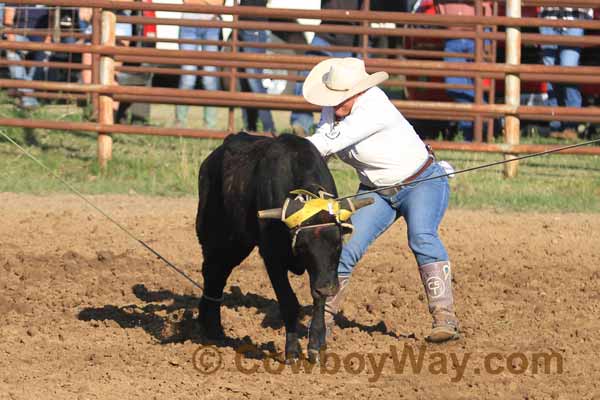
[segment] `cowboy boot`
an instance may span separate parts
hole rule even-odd
[[[337,293],[333,296],[328,296],[326,300],[325,309],[325,318],[326,336],[328,337],[331,335],[334,323],[334,319],[340,309],[341,305],[345,298],[347,293],[347,288],[350,281],[350,275],[338,275],[339,289]]]
[[[454,311],[454,306],[452,288],[452,284],[451,267],[449,261],[441,261],[420,266],[419,270],[428,300],[428,306],[433,320],[431,333],[425,339],[430,342],[439,343],[451,340],[455,340],[459,338],[458,321]]]

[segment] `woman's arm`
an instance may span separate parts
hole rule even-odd
[[[365,98],[360,98],[350,114],[340,121],[334,123],[334,112],[332,107],[325,107],[322,115],[327,117],[325,121],[320,123],[315,134],[309,138],[319,150],[323,156],[334,154],[370,136],[380,130],[389,123],[389,119],[394,114],[388,109],[390,105],[386,98],[386,104],[377,96],[373,96],[363,95]],[[328,114],[325,114],[327,108]]]
[[[3,23],[5,28],[13,28],[14,26],[14,21],[16,14],[16,7],[6,6],[4,10],[4,16]],[[15,41],[15,35],[14,33],[10,33],[5,35],[7,41]]]
[[[315,131],[315,133],[307,138],[309,140],[315,145],[323,157],[326,157],[332,154],[330,151],[328,142],[326,136],[327,133],[330,132],[333,127],[334,123],[334,114],[333,107],[324,107],[322,110],[320,120]]]

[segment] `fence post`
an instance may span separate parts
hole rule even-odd
[[[520,65],[521,59],[521,33],[519,27],[507,27],[506,32],[506,63],[509,65]],[[515,109],[520,106],[520,76],[517,74],[507,73],[505,79],[505,103]],[[518,144],[520,140],[520,121],[516,112],[505,116],[505,125],[504,140],[506,144],[513,145]],[[506,7],[506,13],[507,17],[516,18],[521,18],[521,0],[507,0]],[[516,176],[518,171],[518,167],[517,160],[509,163],[504,164],[504,173],[505,177],[510,178]],[[516,156],[512,154],[504,154],[505,160],[512,159]]]
[[[99,8],[93,8],[92,21],[92,32],[91,45],[97,46],[101,44],[101,39],[100,35],[102,28],[101,24],[102,14],[102,10]],[[92,84],[96,85],[100,85],[100,55],[97,53],[92,53],[91,58],[92,62],[91,79]],[[96,92],[91,95],[92,99],[92,103],[93,113],[92,117],[94,121],[98,121],[99,115],[99,96]]]
[[[102,18],[101,44],[105,46],[115,46],[115,39],[116,16],[113,11],[102,11]],[[112,94],[101,94],[99,97],[99,113],[98,120],[100,124],[105,124],[112,125],[114,122],[114,109],[113,111],[114,102]],[[105,168],[108,162],[112,157],[112,137],[108,134],[100,132],[98,136],[98,161],[101,168]],[[102,55],[100,59],[100,85],[114,85],[114,56],[112,55]]]
[[[362,52],[362,57],[364,61],[368,60],[369,56],[368,50],[369,46],[369,36],[368,34],[364,34],[363,33],[361,42]],[[370,11],[370,0],[364,0],[362,6],[362,11]],[[362,23],[363,28],[368,28],[369,26],[369,21],[365,20]]]

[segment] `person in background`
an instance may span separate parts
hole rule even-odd
[[[575,67],[579,65],[581,47],[575,46],[548,44],[541,44],[543,64]],[[547,82],[547,89],[548,93],[547,106],[560,106],[580,108],[582,104],[582,95],[577,85],[566,83],[553,83]],[[593,8],[548,7],[539,7],[538,17],[547,19],[578,20],[593,19]],[[573,139],[578,138],[577,123],[570,122],[550,121],[550,137]],[[584,35],[584,29],[572,27],[540,27],[540,33],[544,35],[559,35],[580,37]]]
[[[316,32],[311,42],[311,46],[338,46],[351,47],[358,44],[356,35],[348,34],[339,34],[323,32]],[[314,118],[312,112],[296,111],[292,111],[290,118],[290,122],[294,134],[304,137],[311,133],[314,125]],[[362,5],[362,0],[322,0],[321,9],[325,10],[330,9],[357,10],[361,9]],[[350,51],[341,51],[311,50],[305,54],[310,55],[336,57],[350,57],[354,54]],[[352,25],[355,23],[340,21],[323,21],[321,25]],[[294,94],[299,96],[302,95],[302,83],[298,82],[295,86]],[[304,77],[308,75],[308,71],[299,71],[298,74]]]
[[[90,35],[92,34],[92,19],[93,9],[86,7],[80,7],[78,13],[79,29],[79,33]],[[82,84],[91,84],[92,80],[92,73],[91,69],[81,70],[80,80]],[[91,66],[92,62],[92,53],[82,53],[82,64]],[[91,38],[86,39],[81,39],[80,43],[91,44]]]
[[[476,12],[472,1],[462,0],[435,0],[436,9],[439,14],[444,15],[471,16],[475,16]],[[475,53],[475,40],[468,38],[445,39],[444,51],[451,53]],[[447,93],[456,103],[473,103],[475,97],[473,89],[447,89]],[[458,121],[458,128],[462,133],[464,140],[469,141],[473,141],[473,121]],[[445,77],[445,84],[473,85],[473,79],[466,77]],[[445,57],[444,62],[473,62],[473,60],[462,57]],[[487,2],[483,2],[483,15],[488,16],[492,15],[491,3]],[[470,27],[458,26],[450,26],[449,30],[459,31],[472,30]]]
[[[388,74],[382,71],[371,74],[366,72],[363,60],[356,58],[329,58],[316,65],[303,83],[303,96],[307,102],[322,107],[321,119],[314,135],[308,138],[324,158],[335,155],[355,169],[360,181],[357,197],[373,199],[373,204],[356,211],[352,216],[354,232],[349,240],[343,244],[338,269],[339,292],[326,298],[325,323],[329,334],[346,293],[352,272],[370,245],[402,216],[406,223],[409,246],[413,253],[424,288],[433,322],[431,332],[425,339],[431,342],[442,342],[459,338],[459,324],[454,309],[451,262],[437,231],[448,205],[450,193],[447,174],[453,171],[448,163],[438,162],[432,150],[424,143],[411,125],[377,85],[388,79]],[[426,181],[409,184],[417,179]]]
[[[4,23],[4,11],[5,5],[4,3],[0,3],[0,29],[3,29]],[[1,55],[3,50],[0,49],[0,55]]]
[[[220,37],[220,28],[216,27],[181,26],[179,32],[179,39],[184,40],[203,40],[218,41]],[[217,129],[217,108],[205,105],[203,114],[204,127],[211,129]],[[201,45],[193,43],[180,43],[179,49],[186,51],[219,51],[217,44],[212,44]],[[191,74],[181,74],[179,82],[179,89],[194,89],[197,79],[197,75]],[[219,19],[217,15],[211,14],[193,13],[185,12],[181,17],[186,20],[207,21]],[[204,90],[219,90],[220,86],[219,77],[213,76],[205,75],[201,77]],[[175,109],[176,113],[176,126],[181,127],[185,126],[189,107],[186,105],[177,105]],[[223,5],[223,0],[184,0],[184,4],[189,5],[211,5],[216,6]],[[198,65],[182,65],[183,71],[197,71]],[[205,72],[216,72],[217,68],[214,66],[206,65],[202,67]]]
[[[262,130],[266,132],[276,133],[276,130],[271,111],[269,110],[259,109],[257,114],[256,109],[249,109],[243,108],[242,110],[245,128],[251,131],[257,131],[257,117],[262,121]],[[266,30],[252,30],[246,29],[239,32],[240,38],[243,42],[266,43],[268,40],[268,34]],[[250,90],[254,93],[268,93],[263,84],[261,79],[249,78],[246,80]],[[245,6],[266,7],[268,0],[240,0],[240,5]],[[262,54],[266,54],[266,48],[244,47],[240,50],[247,53]],[[266,18],[256,17],[246,17],[240,16],[240,20],[249,21],[266,21]],[[261,68],[245,68],[246,73],[259,74],[264,73]]]
[[[50,13],[48,6],[38,5],[29,5],[25,6],[14,3],[7,3],[4,12],[4,24],[5,28],[23,29],[48,29]],[[28,68],[21,65],[10,65],[9,68],[11,79],[24,80],[44,80],[44,68],[35,66]],[[47,34],[26,35],[22,34],[8,33],[5,40],[17,42],[38,42],[51,43],[51,36]],[[18,89],[21,94],[20,102],[20,106],[24,108],[34,108],[39,106],[37,99],[27,95],[34,91],[31,89]],[[17,50],[8,50],[6,56],[8,60],[15,61],[25,61],[25,51]],[[41,51],[30,51],[32,61],[44,62],[48,60],[48,53]]]

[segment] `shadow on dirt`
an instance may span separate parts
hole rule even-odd
[[[168,290],[149,291],[143,284],[136,284],[132,289],[137,298],[146,303],[142,306],[133,304],[124,306],[106,305],[102,307],[92,307],[83,309],[78,315],[79,319],[85,321],[115,321],[121,328],[130,329],[141,328],[161,344],[180,343],[190,340],[195,343],[220,347],[229,347],[237,351],[242,347],[255,349],[247,357],[263,358],[266,353],[276,353],[274,341],[261,344],[253,343],[249,335],[239,338],[227,337],[218,341],[205,339],[196,320],[198,306],[200,298],[192,295],[180,295]],[[238,286],[230,286],[230,292],[224,295],[223,306],[231,309],[246,308],[253,309],[264,315],[261,327],[278,330],[283,327],[279,312],[279,305],[277,301],[252,293],[243,293]],[[414,338],[410,335],[399,335],[388,330],[383,322],[370,326],[353,321],[340,314],[337,320],[338,326],[342,329],[356,328],[367,333],[379,333],[399,339]],[[313,306],[301,306],[300,318],[310,314]],[[307,337],[307,327],[299,322],[299,337]]]

